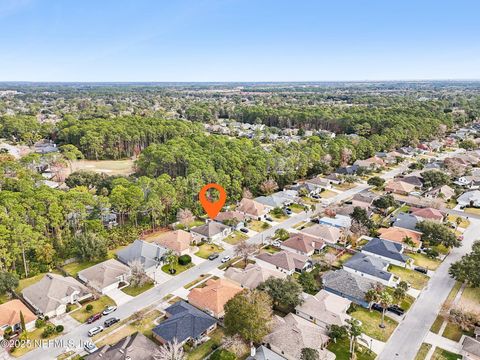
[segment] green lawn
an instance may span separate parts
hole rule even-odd
[[[457,360],[462,358],[462,356],[458,354],[453,353],[443,349],[436,347],[434,352],[431,358],[431,360]]]
[[[412,257],[410,258],[414,259],[414,263],[415,265],[427,268],[430,270],[436,270],[441,263],[441,261],[440,260],[435,258],[435,259],[430,258],[424,254],[414,253],[408,253],[407,256]]]
[[[337,193],[333,191],[329,190],[324,190],[326,191],[323,191],[318,195],[322,198],[326,199],[331,198],[337,195]]]
[[[34,330],[28,332],[28,340],[31,342],[30,345],[22,346],[20,346],[12,351],[11,354],[12,355],[17,358],[22,356],[28,352],[36,348],[37,348],[35,342],[39,343],[39,340],[51,340],[60,335],[61,334],[54,334],[46,339],[42,337],[42,334],[44,330],[44,328],[38,328],[40,329],[35,328]]]
[[[177,271],[173,274],[172,275],[169,271],[172,267],[168,264],[163,265],[161,269],[162,269],[162,271],[170,275],[176,276],[177,275],[190,268],[194,266],[193,262],[186,265],[182,265],[178,263],[173,266],[174,271],[175,270]]]
[[[261,250],[261,252],[267,252],[273,254],[279,252],[280,250],[279,248],[270,245],[263,247]]]
[[[464,217],[459,217],[462,220],[460,224],[459,223],[459,227],[466,228],[470,225],[470,221]],[[456,225],[456,219],[457,221],[458,216],[450,214],[447,216],[447,220],[452,223]]]
[[[435,320],[430,329],[430,331],[436,334],[438,334],[443,323],[444,319],[439,315],[438,315]]]
[[[458,342],[464,334],[467,335],[473,335],[473,333],[471,333],[464,331],[457,325],[449,322],[447,324],[442,336],[454,341]]]
[[[408,311],[412,305],[415,300],[415,298],[410,295],[406,294],[405,298],[400,302],[399,306],[406,311]],[[394,288],[387,288],[387,291],[391,294],[393,294],[394,290]]]
[[[339,257],[338,257],[334,265],[335,266],[339,267],[340,266],[353,256],[353,255],[347,252],[346,252]]]
[[[469,287],[464,289],[459,302],[459,307],[465,310],[476,314],[480,316],[480,288],[473,288]]]
[[[401,280],[406,281],[411,284],[412,287],[419,290],[423,289],[428,283],[429,277],[416,271],[408,269],[394,265],[390,265],[389,271],[394,274],[401,278]]]
[[[217,245],[212,243],[213,244],[203,244],[199,246],[199,251],[194,254],[197,256],[206,259],[208,258],[208,256],[216,252],[219,253],[223,252],[224,249]]]
[[[222,339],[224,335],[222,328],[218,328],[209,334],[210,340],[209,340],[197,347],[187,352],[187,360],[202,360],[206,358],[211,353],[222,343]]]
[[[271,227],[271,225],[265,222],[260,221],[256,220],[252,220],[248,225],[248,228],[252,230],[257,232],[261,232]]]
[[[184,286],[185,289],[188,289],[201,282],[202,281],[206,280],[210,275],[202,274],[196,279],[189,283]]]
[[[81,308],[75,311],[70,312],[70,316],[82,323],[86,322],[87,319],[92,315],[100,312],[104,310],[108,306],[112,305],[116,305],[114,301],[110,297],[106,296],[99,297],[99,299],[83,304]],[[86,311],[86,306],[90,303],[94,308],[89,312]]]
[[[142,286],[136,287],[131,286],[131,285],[122,289],[121,290],[128,295],[135,297],[136,296],[150,289],[154,286],[154,283],[152,282],[148,282]]]
[[[292,212],[296,213],[300,213],[300,212],[304,211],[304,206],[303,206],[299,204],[292,204],[288,207],[292,210]]]
[[[235,245],[248,239],[248,236],[245,234],[239,231],[234,231],[234,232],[225,238],[224,241],[229,244],[234,245]]]
[[[415,358],[415,360],[425,360],[426,356],[431,348],[432,346],[431,344],[423,343],[422,344]]]
[[[95,265],[104,260],[99,260],[101,261],[95,261],[77,262],[73,262],[67,265],[63,266],[63,270],[66,272],[71,276],[75,278],[79,272],[85,269]]]
[[[387,341],[395,329],[398,324],[396,321],[385,316],[385,328],[380,328],[379,326],[381,323],[381,313],[377,311],[370,311],[366,309],[358,307],[355,311],[350,314],[353,317],[361,321],[362,325],[363,332],[367,335],[375,339],[385,342]]]
[[[454,286],[449,293],[449,294],[444,304],[445,307],[450,308],[452,304],[462,285],[463,284],[457,281]]]
[[[349,339],[340,339],[336,343],[332,341],[328,344],[327,349],[332,352],[336,355],[336,360],[350,360],[349,345]],[[376,356],[371,352],[364,346],[357,344],[356,349],[357,360],[374,360]]]

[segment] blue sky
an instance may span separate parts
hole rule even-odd
[[[417,79],[480,79],[480,1],[446,0],[327,0],[128,0],[0,0],[0,81],[307,81]]]

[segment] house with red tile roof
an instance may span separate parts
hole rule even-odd
[[[290,236],[290,238],[282,242],[280,247],[285,250],[297,253],[306,256],[310,256],[317,252],[321,251],[325,246],[325,242],[320,239],[304,234],[298,233]]]
[[[224,316],[224,307],[227,302],[237,294],[243,290],[241,287],[233,282],[226,279],[209,279],[204,287],[198,287],[191,290],[188,296],[189,303],[194,306],[207,312],[216,318],[220,318]]]
[[[422,233],[420,232],[394,226],[389,228],[384,228],[378,229],[379,238],[386,240],[393,241],[398,243],[405,244],[404,239],[407,237],[411,238],[414,244],[415,244],[415,248],[419,248],[421,244],[421,239]]]
[[[18,299],[14,299],[5,303],[0,304],[0,338],[2,337],[5,330],[10,327],[12,328],[13,332],[22,332],[21,317],[22,313],[25,321],[26,331],[31,330],[34,328],[37,317],[29,308]]]
[[[434,208],[411,208],[410,210],[412,215],[422,219],[427,220],[441,222],[443,221],[444,217],[443,213],[438,210]]]

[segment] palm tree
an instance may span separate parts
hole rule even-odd
[[[411,250],[415,247],[415,243],[412,238],[413,237],[405,236],[402,240],[410,249]]]
[[[378,291],[374,288],[372,288],[368,290],[365,295],[365,299],[369,304],[373,303],[378,301],[379,295]],[[369,307],[369,309],[371,312],[371,304]]]
[[[362,329],[359,321],[353,318],[352,319],[346,320],[347,324],[347,329],[350,341],[350,344],[349,351],[351,355],[351,359],[355,359],[356,358],[355,351],[355,347],[357,340],[357,339],[362,333]]]
[[[178,263],[178,258],[173,251],[169,251],[165,256],[165,262],[169,265],[169,269],[170,273],[172,273],[174,272],[174,268]]]
[[[385,313],[387,308],[393,303],[393,299],[392,297],[388,291],[384,290],[379,295],[378,303],[382,308],[382,320],[380,326],[381,328],[385,328],[384,321]]]

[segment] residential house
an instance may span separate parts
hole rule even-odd
[[[467,360],[480,360],[480,341],[471,337],[467,336],[465,336],[462,343],[462,359]]]
[[[439,222],[443,222],[444,218],[444,217],[443,213],[438,210],[434,208],[411,208],[410,211],[412,215],[422,220],[426,220]]]
[[[364,191],[354,195],[351,201],[352,202],[352,206],[356,207],[360,207],[368,210],[371,206],[374,200],[379,197],[378,195],[369,191]]]
[[[480,207],[480,190],[475,190],[473,191],[465,192],[457,198],[457,202],[460,207],[466,207],[471,206],[476,207]]]
[[[317,195],[321,190],[321,187],[319,187],[310,183],[305,182],[292,186],[291,189],[297,191],[297,193],[301,193],[303,190],[309,196]]]
[[[176,340],[180,344],[184,344],[190,342],[196,345],[201,342],[203,338],[217,328],[217,320],[213,317],[182,300],[173,304],[165,309],[167,319],[163,321],[153,329],[153,337],[162,344],[170,343]]]
[[[152,276],[158,267],[163,264],[164,257],[168,253],[169,249],[158,245],[154,243],[149,243],[145,241],[137,239],[131,244],[125,248],[118,251],[117,256],[118,260],[127,265],[131,264],[132,262],[139,261],[142,265],[147,275]]]
[[[111,345],[105,345],[90,355],[83,356],[85,360],[157,360],[159,348],[155,343],[139,332],[137,332],[122,339],[116,343]]]
[[[394,274],[388,272],[389,262],[373,256],[363,253],[357,253],[346,261],[343,265],[344,270],[377,282],[390,287],[395,285],[395,279]]]
[[[444,199],[446,202],[455,196],[455,190],[449,186],[448,185],[444,185],[444,186],[437,187],[429,191],[424,194],[425,197],[431,199],[435,199],[439,198]]]
[[[291,235],[289,239],[286,240],[281,243],[281,249],[289,251],[306,256],[310,256],[321,251],[325,246],[325,242],[315,237],[300,233],[296,233]]]
[[[331,185],[332,184],[338,185],[343,183],[344,181],[343,177],[341,176],[337,173],[332,173],[325,177],[325,178],[330,181]]]
[[[400,212],[393,218],[392,225],[393,226],[414,231],[416,230],[417,223],[419,222],[419,219],[415,216],[411,214],[402,212]]]
[[[21,313],[24,319],[25,325],[27,331],[31,330],[35,328],[35,323],[37,316],[31,312],[29,308],[23,303],[19,299],[14,299],[1,304],[0,305],[0,339],[1,339],[6,329],[11,328],[14,333],[19,333],[23,330],[22,328]]]
[[[345,270],[339,270],[335,271],[330,271],[324,274],[322,279],[323,281],[324,290],[345,298],[357,304],[369,309],[370,303],[364,299],[367,291],[375,286],[377,282],[371,280],[354,274]]]
[[[192,234],[186,231],[182,230],[177,230],[168,232],[153,240],[157,244],[174,252],[178,256],[188,254],[190,251],[190,245],[193,240]]]
[[[272,332],[263,339],[263,343],[269,348],[289,360],[297,360],[301,358],[301,350],[304,348],[311,348],[317,350],[321,359],[330,360],[335,360],[335,355],[324,348],[329,340],[326,330],[294,314],[290,313],[283,318],[274,314]]]
[[[403,267],[407,265],[410,259],[409,257],[403,254],[404,247],[401,243],[385,240],[378,238],[372,238],[367,244],[362,247],[361,252],[365,254],[377,257],[390,263],[391,264]]]
[[[216,243],[220,242],[228,236],[232,231],[231,227],[218,222],[213,221],[209,221],[205,224],[191,229],[191,233],[194,239],[199,239],[205,241],[210,241]]]
[[[299,232],[301,233],[332,244],[336,243],[341,239],[342,233],[340,229],[336,227],[331,226],[322,224],[317,224],[303,229]]]
[[[331,188],[331,181],[328,179],[320,177],[314,177],[316,178],[309,179],[304,182],[307,184],[308,184],[312,185],[318,189],[319,191],[322,189],[327,189]]]
[[[225,273],[225,277],[239,284],[244,288],[255,289],[258,285],[262,283],[271,277],[278,278],[284,278],[287,276],[285,273],[275,270],[262,267],[257,264],[249,264],[243,269],[232,267],[228,268]]]
[[[237,210],[242,213],[248,217],[252,219],[260,220],[265,217],[269,210],[262,204],[252,199],[243,198],[237,207]]]
[[[244,227],[248,218],[244,213],[234,210],[236,211],[229,211],[221,212],[216,216],[214,220],[222,223],[225,225],[231,226],[235,229],[238,230]]]
[[[27,287],[22,291],[22,295],[25,301],[29,303],[38,313],[51,318],[65,313],[68,304],[74,304],[92,297],[92,294],[88,288],[72,277],[64,277],[60,275],[51,273],[47,273],[41,280],[34,284]]]
[[[207,280],[205,287],[197,287],[191,290],[188,296],[189,303],[200,309],[207,311],[208,313],[217,318],[222,318],[224,315],[224,305],[238,293],[243,290],[240,286],[226,279],[220,279],[215,280],[211,279]]]
[[[357,160],[352,164],[361,168],[373,170],[378,169],[385,166],[385,163],[383,159],[377,156],[373,156],[373,157],[363,160]]]
[[[251,349],[251,355],[246,359],[249,360],[286,360],[286,358],[276,353],[270,349],[265,346],[261,345],[259,347]]]
[[[400,195],[407,195],[415,190],[415,186],[409,183],[396,179],[398,180],[391,180],[385,184],[385,191],[389,193],[394,193]]]
[[[282,250],[282,251],[272,254],[267,252],[260,254],[256,256],[257,263],[261,266],[269,269],[278,270],[289,275],[291,275],[296,272],[301,273],[301,272],[310,270],[312,266],[312,262],[308,257],[301,255],[293,253],[289,251]]]
[[[358,171],[360,167],[357,165],[353,165],[349,166],[346,166],[337,168],[335,171],[337,174],[344,175],[355,175]]]
[[[414,244],[414,248],[419,248],[421,244],[421,239],[422,233],[418,231],[414,231],[407,229],[396,227],[392,227],[388,228],[382,228],[378,230],[379,236],[380,238],[404,244],[405,237],[411,238]]]
[[[255,201],[260,203],[264,205],[267,209],[280,208],[287,206],[299,200],[298,193],[294,190],[283,190],[285,191],[280,191],[268,196],[261,196],[254,199]]]
[[[408,175],[404,177],[397,179],[400,180],[402,182],[407,183],[412,185],[416,188],[421,188],[423,185],[423,179],[421,176],[417,175]]]
[[[325,216],[319,219],[319,224],[322,224],[327,225],[341,229],[349,229],[351,226],[351,218],[348,216],[337,214],[333,217]]]
[[[126,283],[131,275],[131,271],[129,267],[114,259],[110,259],[78,272],[78,278],[87,285],[101,293],[104,294],[111,290],[117,289],[121,283]]]
[[[303,303],[295,308],[295,313],[299,316],[317,325],[326,330],[332,325],[342,326],[346,324],[346,320],[350,318],[346,311],[350,308],[351,301],[337,295],[321,289],[316,295],[310,295],[303,292]]]

